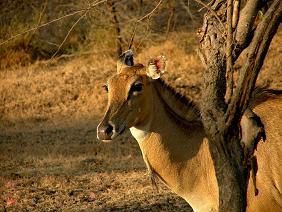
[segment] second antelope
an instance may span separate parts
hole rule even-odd
[[[217,182],[213,163],[197,106],[191,100],[181,97],[169,86],[160,79],[161,75],[165,71],[166,59],[162,56],[149,61],[148,67],[139,64],[134,65],[132,52],[130,51],[122,56],[122,63],[118,62],[117,74],[110,78],[107,83],[108,97],[108,104],[106,113],[97,128],[97,135],[100,140],[108,141],[113,139],[128,129],[137,141],[140,147],[145,162],[149,170],[165,183],[171,190],[183,198],[190,204],[194,211],[217,211],[219,199]],[[256,154],[258,165],[258,171],[256,177],[256,183],[259,193],[255,196],[252,182],[248,183],[247,204],[247,211],[257,212],[262,211],[282,211],[282,153],[281,125],[282,119],[282,97],[263,98],[255,104],[253,110],[260,116],[265,127],[267,140],[258,144]]]

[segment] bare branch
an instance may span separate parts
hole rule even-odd
[[[232,23],[232,28],[235,29],[238,23],[239,18],[240,4],[240,0],[234,0],[233,10]]]
[[[144,36],[142,36],[142,38],[139,43],[136,47],[135,50],[137,51],[145,40],[149,37],[149,32],[150,34],[151,29],[149,25],[150,20],[150,16],[147,20],[146,29],[145,33],[144,31]]]
[[[182,1],[180,1],[180,3],[182,6],[186,11],[190,17],[191,20],[194,24],[195,21],[192,13],[189,7],[189,0],[188,2],[188,6]]]
[[[51,59],[53,59],[57,54],[60,50],[62,46],[63,46],[70,34],[73,30],[76,25],[81,21],[79,20],[83,20],[81,19],[86,16],[86,15],[89,11],[88,9],[84,14],[80,16],[77,20],[72,26],[68,32],[64,39],[61,43],[56,51],[52,56]]]
[[[255,85],[255,81],[262,66],[263,62],[271,41],[279,26],[282,13],[282,2],[279,0],[274,0],[272,4],[266,13],[263,19],[257,28],[254,36],[249,48],[248,57],[240,74],[235,94],[232,98],[225,115],[226,124],[227,128],[231,126],[232,122],[238,123],[240,118],[245,110],[248,104],[250,97],[250,95]]]
[[[84,11],[84,8],[83,10],[79,10],[74,12],[60,17],[56,19],[50,21],[39,26],[34,27],[23,32],[15,35],[4,41],[0,43],[0,47],[1,46],[16,38],[26,34],[30,32],[34,31],[41,28],[53,23],[61,20],[65,18],[73,16]]]
[[[226,57],[227,75],[228,80],[227,83],[228,83],[227,90],[227,96],[226,98],[228,103],[233,94],[233,71],[232,50],[233,37],[232,22],[233,3],[233,0],[228,0],[227,3],[227,30],[226,49]]]
[[[28,33],[39,29],[44,27],[48,25],[59,21],[68,17],[70,17],[80,13],[84,12],[93,8],[98,5],[107,1],[108,0],[102,0],[97,2],[96,2],[89,6],[88,8],[75,11],[66,15],[60,17],[52,20],[43,24],[40,25],[24,31],[13,36],[12,36],[6,40],[1,42],[0,45],[1,46],[5,44],[14,39],[24,35]]]
[[[164,0],[160,0],[153,10],[151,11],[147,14],[141,18],[136,21],[136,22],[140,22],[147,18],[148,17],[150,17],[159,6],[163,1]]]
[[[171,3],[171,1],[169,1],[168,4],[170,12],[170,13],[167,23],[166,35],[166,39],[167,39],[169,32],[170,32],[172,19],[175,15],[175,8]]]
[[[135,23],[133,31],[131,38],[131,40],[128,46],[129,50],[132,46],[134,37],[135,37],[135,32],[137,28],[138,24],[139,23],[143,21],[143,20],[147,18],[149,21],[152,15],[157,9],[163,1],[164,0],[160,0],[156,6],[148,13],[144,16],[135,21]],[[148,35],[148,33],[145,33],[145,35],[138,45],[137,44],[136,50],[140,47],[143,41]],[[146,32],[149,32],[150,28],[149,30],[149,25],[147,24],[148,27],[147,28]]]
[[[44,2],[42,10],[40,12],[39,17],[37,22],[37,26],[39,26],[41,23],[43,17],[43,13],[44,14],[47,7],[48,1],[49,0],[45,0],[45,2]],[[33,35],[34,35],[36,31],[33,31]]]
[[[48,1],[49,0],[45,0],[44,4],[43,2],[43,7],[39,14],[38,20],[37,22],[37,26],[40,26],[43,16],[44,13],[47,7]],[[32,40],[33,39],[35,35],[37,30],[36,30],[32,31],[32,32],[28,39],[28,44],[26,45],[29,45]]]
[[[248,38],[253,26],[253,23],[255,19],[258,12],[260,0],[248,0],[244,8],[241,10],[239,19],[237,27],[237,31],[236,33],[235,40],[236,40],[238,45],[243,47],[247,45],[248,41]]]
[[[108,0],[101,0],[103,1],[98,1],[92,4],[89,4],[88,8],[86,9],[85,10],[85,11],[77,20],[72,26],[69,30],[64,39],[59,46],[55,53],[52,55],[51,60],[56,56],[66,41],[70,34],[78,23],[85,17],[90,10],[99,4],[103,3],[104,2]]]

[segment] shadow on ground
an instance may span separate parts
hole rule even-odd
[[[137,143],[130,137],[128,133],[111,143],[103,143],[96,140],[96,123],[86,126],[56,129],[17,131],[8,131],[0,133],[0,179],[0,205],[9,211],[20,211],[24,210],[39,211],[52,211],[56,210],[69,211],[190,211],[188,204],[182,199],[173,194],[163,185],[159,183],[159,192],[151,186]]]

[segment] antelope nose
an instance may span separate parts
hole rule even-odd
[[[113,134],[113,131],[114,129],[112,125],[108,123],[100,123],[97,128],[97,137],[98,139],[103,141],[112,140],[111,138]]]

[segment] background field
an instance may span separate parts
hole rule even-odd
[[[180,198],[170,192],[166,187],[159,183],[159,191],[151,186],[140,151],[137,144],[128,132],[111,143],[101,143],[96,138],[96,127],[104,112],[107,98],[102,86],[108,77],[115,73],[115,45],[112,27],[101,27],[97,29],[98,24],[111,25],[91,17],[71,36],[84,35],[83,41],[75,38],[63,48],[59,58],[50,60],[53,50],[39,43],[41,30],[33,38],[22,37],[1,49],[0,69],[0,211],[77,211],[190,211],[189,206]],[[149,58],[162,54],[169,58],[168,73],[163,77],[182,94],[192,97],[198,102],[200,97],[202,67],[196,52],[198,40],[196,30],[201,24],[201,14],[196,12],[198,8],[194,4],[192,8],[195,14],[193,24],[187,11],[177,4],[173,5],[178,15],[174,28],[167,31],[171,5],[164,4],[150,22],[149,36],[143,40],[145,25],[136,31],[136,43],[143,43],[139,47],[135,46],[136,61],[146,64]],[[282,30],[280,29],[274,39],[258,81],[258,85],[277,89],[282,87]],[[16,31],[16,27],[19,23],[24,30],[32,20],[21,23],[12,15],[5,20],[1,17],[1,27],[13,26],[1,32],[1,42]],[[125,40],[129,40],[133,28],[121,23]],[[144,14],[153,7],[146,0]],[[65,5],[65,1],[49,1],[48,4],[55,4]],[[4,5],[8,12],[13,11],[13,4]],[[43,11],[42,6],[34,4],[35,11]],[[45,13],[44,20],[49,20],[54,14]],[[119,19],[125,21],[135,14],[131,12],[128,16]],[[84,31],[85,24],[89,24],[92,30]],[[79,7],[71,1],[69,8]],[[103,8],[97,13],[104,17]],[[61,28],[66,27],[66,22],[62,22]],[[125,8],[118,6],[117,11]],[[240,62],[235,66],[240,69]],[[28,45],[20,46],[27,41]],[[122,47],[128,46],[125,41]]]

